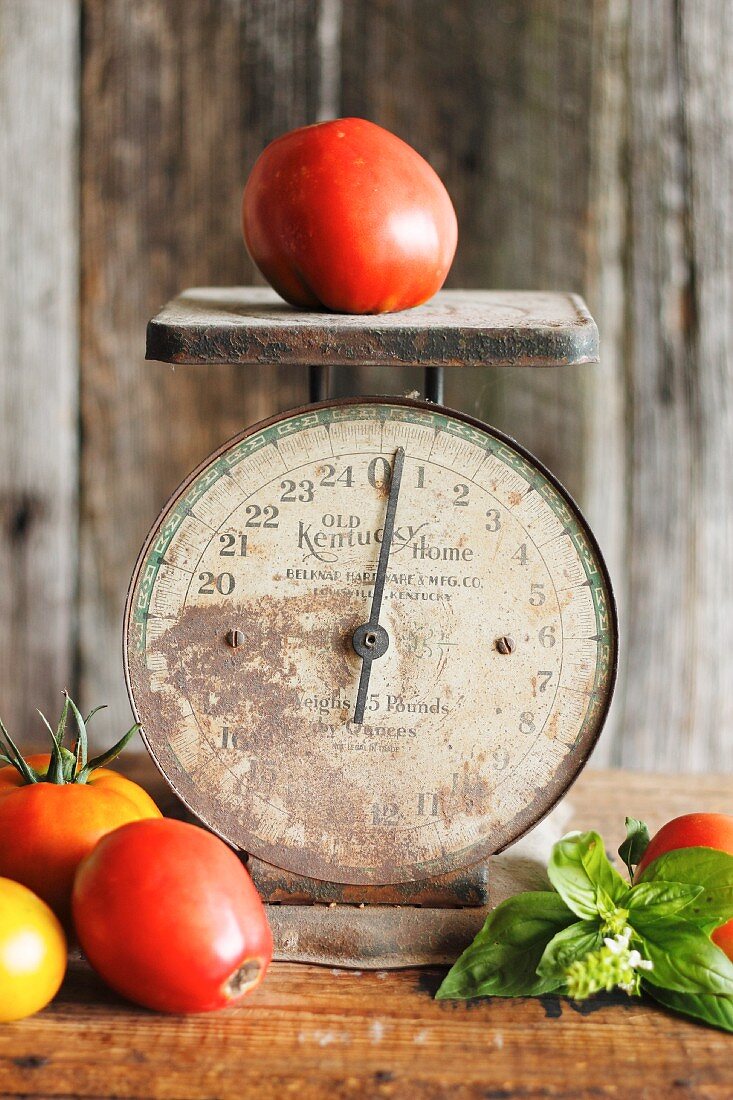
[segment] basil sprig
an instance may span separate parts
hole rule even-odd
[[[558,895],[551,891],[538,891],[519,894],[505,901],[493,910],[473,942],[460,957],[444,980],[436,996],[443,999],[462,999],[480,996],[537,996],[557,989],[561,982],[538,976],[537,968],[548,944],[575,919]]]
[[[551,991],[582,999],[601,990],[619,988],[633,996],[645,991],[665,1007],[733,1032],[733,964],[709,937],[715,928],[733,918],[733,856],[708,848],[677,849],[648,864],[637,883],[627,882],[610,863],[600,836],[594,832],[568,834],[553,847],[547,871],[553,889],[519,894],[494,909],[473,942],[452,967],[435,995],[440,999],[466,999],[483,996],[537,996]],[[627,839],[618,851],[632,878],[650,839],[644,823],[627,818]]]

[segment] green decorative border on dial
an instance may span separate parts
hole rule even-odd
[[[314,408],[279,419],[224,447],[216,458],[203,464],[180,496],[178,492],[164,512],[162,523],[137,572],[130,615],[137,652],[144,652],[146,647],[146,629],[151,598],[158,572],[174,535],[195,504],[217,481],[242,460],[266,446],[304,429],[345,421],[364,420],[394,421],[431,427],[466,440],[495,456],[526,480],[542,497],[563,525],[581,560],[593,599],[597,631],[598,655],[593,693],[576,743],[582,742],[590,726],[600,721],[608,704],[609,679],[614,675],[616,652],[615,616],[609,585],[599,552],[588,536],[585,522],[567,494],[553,483],[553,477],[534,460],[524,456],[506,439],[488,426],[481,428],[444,412],[411,404],[393,404],[388,398],[370,403],[337,403]]]

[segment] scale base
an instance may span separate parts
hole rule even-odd
[[[297,875],[250,856],[246,863],[266,907],[275,942],[275,959],[361,969],[387,969],[452,963],[472,939],[485,920],[489,901],[489,877],[487,861],[432,879],[384,885],[361,886],[330,882]]]
[[[490,907],[439,908],[387,905],[308,905],[268,904],[266,908],[275,943],[274,958],[279,961],[297,962],[358,969],[392,969],[438,965],[451,965],[470,943],[485,921]]]
[[[489,860],[431,880],[383,886],[357,887],[299,876],[239,852],[264,901],[274,940],[274,959],[342,968],[383,970],[413,967],[452,965],[480,929],[492,909],[507,898],[523,891],[549,889],[545,868],[553,842],[566,831],[571,809],[565,802],[553,810],[526,838]],[[166,808],[166,815],[197,821],[181,803]]]
[[[264,903],[299,905],[391,906],[395,907],[416,906],[441,909],[484,906],[489,901],[489,881],[488,862],[484,861],[443,875],[433,876],[428,879],[381,885],[356,885],[316,879],[279,868],[250,855],[246,859],[247,867]]]

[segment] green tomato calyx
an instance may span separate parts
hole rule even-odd
[[[42,772],[32,767],[23,757],[0,718],[0,760],[16,769],[23,779],[25,785],[42,782],[60,785],[73,783],[85,784],[96,769],[106,766],[116,759],[140,727],[139,722],[132,726],[115,745],[92,760],[88,760],[88,739],[87,726],[93,716],[106,707],[98,705],[85,718],[65,690],[63,708],[55,731],[46,717],[39,709],[39,714],[51,738],[51,757],[46,771]],[[69,709],[73,714],[77,730],[77,735],[71,750],[64,745]]]

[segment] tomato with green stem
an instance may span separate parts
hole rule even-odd
[[[85,719],[66,692],[58,728],[53,730],[45,717],[41,716],[51,738],[51,753],[24,757],[0,721],[0,759],[7,763],[0,771],[0,875],[24,884],[47,903],[64,923],[69,927],[71,890],[77,865],[104,834],[131,821],[162,816],[157,806],[142,788],[105,766],[113,761],[139,728],[136,724],[110,749],[92,760],[88,759],[87,723],[101,708],[97,708]],[[64,746],[67,722],[71,710],[78,733],[72,750]]]

